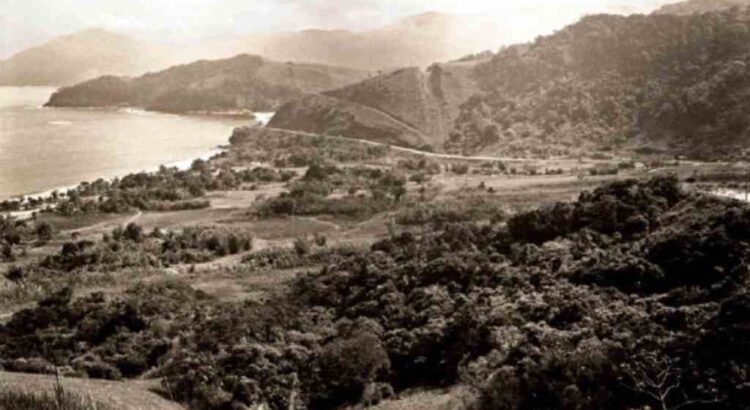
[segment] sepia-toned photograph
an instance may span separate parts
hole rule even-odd
[[[750,0],[0,0],[0,410],[750,410]]]

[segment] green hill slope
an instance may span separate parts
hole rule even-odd
[[[240,55],[229,59],[197,62],[173,67],[156,73],[150,73],[134,79],[108,76],[99,78],[59,90],[46,105],[55,107],[124,106],[142,107],[151,110],[178,113],[197,111],[226,111],[243,110],[266,111],[274,109],[288,100],[313,92],[339,87],[362,79],[367,74],[356,70],[318,65],[280,63],[249,55]]]
[[[445,141],[454,121],[460,113],[459,106],[478,90],[472,76],[473,68],[479,60],[433,65],[425,71],[415,68],[407,68],[380,75],[346,87],[325,92],[325,97],[308,97],[292,102],[281,108],[269,126],[373,140],[414,147],[422,145],[441,147]]]

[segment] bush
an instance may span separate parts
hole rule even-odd
[[[19,266],[11,266],[5,273],[4,275],[6,279],[12,282],[19,282],[23,281],[26,276],[23,268]]]
[[[366,386],[379,378],[379,373],[384,374],[391,368],[387,353],[383,347],[380,337],[383,331],[377,323],[364,321],[357,323],[344,322],[338,324],[339,330],[337,339],[323,347],[316,364],[319,369],[319,375],[322,386],[318,393],[313,395],[312,406],[319,408],[332,408],[344,403],[360,401]]]
[[[297,238],[294,242],[294,249],[296,253],[300,256],[304,256],[308,254],[310,251],[310,245],[309,241],[305,238]]]

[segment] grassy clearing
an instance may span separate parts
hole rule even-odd
[[[54,386],[52,391],[30,392],[7,390],[0,390],[0,409],[5,410],[107,410],[107,407],[96,402],[89,396],[85,396],[68,392],[64,388],[59,377],[55,377],[54,382]]]
[[[263,301],[271,294],[280,290],[304,270],[299,268],[282,270],[255,271],[239,268],[234,268],[208,275],[204,272],[200,272],[193,277],[184,279],[194,289],[202,291],[219,301],[226,302]],[[309,267],[308,270],[312,270],[317,267]]]
[[[286,218],[276,218],[260,220],[234,219],[222,222],[234,227],[241,227],[252,231],[257,238],[268,240],[272,240],[285,239],[310,236],[317,233],[324,234],[336,231],[335,223],[318,221],[313,218],[291,217]]]
[[[174,229],[188,226],[205,225],[211,224],[227,218],[231,216],[233,210],[227,209],[207,209],[182,211],[164,212],[148,212],[143,214],[137,221],[138,225],[149,230],[156,228]]]

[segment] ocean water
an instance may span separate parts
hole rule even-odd
[[[37,194],[58,188],[74,186],[83,181],[120,176],[133,172],[156,169],[160,165],[175,165],[189,163],[192,159],[206,156],[215,151],[219,145],[227,144],[233,127],[248,124],[248,121],[231,118],[168,115],[131,109],[75,109],[41,108],[55,89],[42,87],[0,87],[0,200],[28,194]]]

